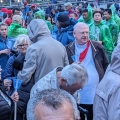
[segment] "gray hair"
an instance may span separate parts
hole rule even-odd
[[[67,80],[68,85],[72,85],[77,83],[81,83],[81,85],[83,88],[86,84],[88,80],[88,75],[87,71],[84,66],[80,65],[82,64],[73,63],[73,64],[67,66],[62,69],[61,73],[61,77]]]
[[[47,106],[53,110],[57,110],[64,104],[64,100],[68,101],[73,106],[74,114],[74,119],[78,119],[79,115],[79,112],[78,111],[76,102],[72,95],[67,92],[63,90],[51,89],[46,89],[48,90],[44,90],[35,94],[35,96],[29,100],[27,107],[27,120],[37,120],[34,112],[35,110],[36,105],[39,103],[43,104],[43,105]]]
[[[28,36],[24,34],[20,34],[22,35],[18,35],[16,38],[13,48],[16,49],[17,49],[17,47],[20,43],[21,45],[24,40],[27,44],[28,42],[28,47],[31,43],[31,42]]]

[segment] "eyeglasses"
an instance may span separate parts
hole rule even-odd
[[[24,47],[28,46],[28,44],[21,44],[23,45],[18,45],[16,46],[20,49]]]

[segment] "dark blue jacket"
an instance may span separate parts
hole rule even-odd
[[[12,49],[12,47],[14,43],[13,39],[9,37],[6,37],[8,38],[4,41],[1,35],[0,38],[0,51],[6,49]],[[1,54],[0,57],[0,64],[2,69],[4,70],[6,68],[6,64],[9,58],[9,55],[5,54]]]
[[[61,28],[61,30],[59,34],[57,34],[57,40],[63,44],[65,46],[71,42],[73,42],[74,41],[73,30],[74,25],[78,22],[76,21],[75,21],[72,19],[70,20],[71,24],[69,26],[65,28]]]
[[[12,77],[16,77],[18,72],[13,66],[14,61],[16,57],[14,54],[13,56],[11,56],[8,60],[6,66],[6,70],[5,68],[3,79],[9,78]]]

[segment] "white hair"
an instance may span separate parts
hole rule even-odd
[[[61,77],[67,80],[68,85],[72,85],[77,83],[81,83],[81,85],[83,88],[86,84],[88,80],[88,75],[87,71],[84,66],[80,65],[82,64],[73,63],[73,64],[67,66],[62,69],[61,73]]]
[[[37,120],[36,116],[35,115],[35,108],[38,104],[39,103],[40,103],[52,109],[53,110],[57,110],[61,108],[64,103],[64,101],[67,101],[72,105],[74,113],[74,119],[78,119],[79,117],[79,113],[78,111],[76,102],[72,95],[65,91],[60,89],[59,90],[55,89],[46,89],[48,90],[44,90],[40,92],[37,92],[34,97],[29,100],[27,107],[27,120]]]
[[[17,49],[17,47],[18,45],[23,43],[24,42],[28,44],[28,47],[31,43],[31,42],[28,36],[24,34],[20,34],[22,35],[18,35],[16,38],[13,48],[16,49]]]

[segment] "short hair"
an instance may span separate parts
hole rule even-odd
[[[13,48],[16,49],[17,49],[17,47],[20,43],[21,45],[23,41],[24,42],[28,43],[28,47],[31,43],[31,42],[28,36],[24,34],[20,34],[22,35],[18,35],[15,41]]]
[[[93,18],[96,13],[100,13],[102,18],[102,14],[103,15],[101,10],[100,9],[96,9],[93,13]]]
[[[68,6],[72,7],[72,3],[68,2],[64,4],[64,6]]]
[[[81,85],[83,88],[86,84],[88,80],[88,75],[87,71],[84,66],[80,65],[82,64],[72,63],[74,64],[68,65],[62,69],[61,73],[61,77],[65,79],[66,79],[68,85],[70,85],[70,86],[77,83],[81,83]]]
[[[87,12],[88,14],[88,9],[87,8],[83,8],[82,10],[82,14],[83,13]]]
[[[112,10],[110,9],[105,9],[104,12],[108,12],[109,15],[112,15]]]
[[[13,8],[12,12],[14,15],[15,11],[15,10],[20,11],[20,9],[18,8]]]
[[[40,103],[52,109],[53,110],[58,110],[61,106],[62,108],[62,103],[63,105],[65,100],[69,102],[73,107],[74,113],[74,117],[76,120],[79,116],[79,112],[78,111],[76,102],[72,95],[65,91],[60,89],[61,90],[55,89],[46,89],[48,90],[44,90],[40,92],[37,92],[34,97],[29,100],[27,107],[27,119],[30,120],[36,120],[36,117],[34,111],[37,104]]]
[[[8,27],[6,23],[0,23],[0,27],[3,26],[4,26]]]

